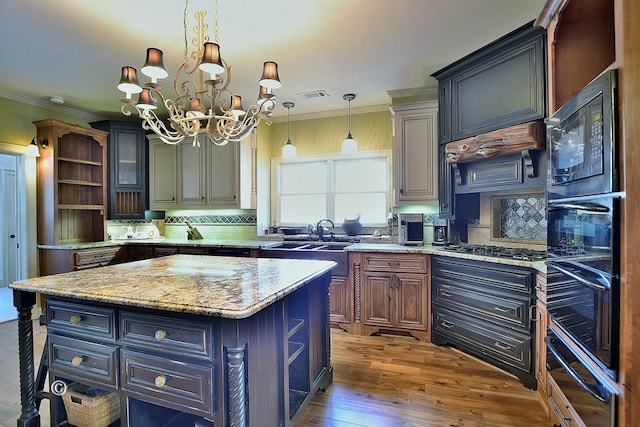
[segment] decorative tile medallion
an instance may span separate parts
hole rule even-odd
[[[520,194],[493,196],[491,200],[491,240],[500,240],[516,242],[521,242],[544,243],[546,240],[546,229],[545,198],[544,194],[534,193],[532,194]]]

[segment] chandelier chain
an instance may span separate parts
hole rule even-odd
[[[215,3],[215,12],[214,31],[215,43],[218,44],[218,33],[219,27],[218,20],[219,4],[218,0],[216,0]]]
[[[188,64],[188,39],[187,35],[188,17],[188,0],[186,0],[185,5],[183,17],[184,35],[184,58],[183,60],[184,64]]]

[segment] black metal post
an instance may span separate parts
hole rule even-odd
[[[35,305],[36,297],[35,293],[17,290],[13,290],[14,304],[18,312],[18,339],[19,361],[20,387],[21,409],[21,415],[17,422],[17,427],[40,427],[40,416],[36,403],[36,399],[34,369],[34,363],[33,328],[31,316],[33,304]]]

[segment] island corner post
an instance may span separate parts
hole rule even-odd
[[[18,340],[19,362],[20,395],[21,405],[21,415],[17,422],[17,427],[40,427],[40,415],[36,403],[36,387],[34,365],[34,348],[33,337],[32,308],[35,304],[36,300],[36,293],[13,289],[13,302],[18,312]]]
[[[139,264],[129,267],[125,264],[31,279],[13,283],[14,303],[18,311],[21,411],[17,426],[33,427],[40,426],[38,387],[34,372],[32,309],[38,292],[46,295],[47,341],[49,382],[59,379],[96,386],[119,396],[123,426],[137,425],[156,409],[170,411],[191,421],[202,418],[206,425],[234,426],[282,425],[292,425],[317,391],[326,389],[333,382],[333,370],[330,362],[329,289],[334,262],[324,261],[262,259],[241,261],[237,258],[178,255],[149,260],[144,273]],[[71,361],[56,353],[60,345],[79,351],[90,351],[92,347],[110,348],[104,375],[96,377]],[[172,289],[175,280],[185,279],[176,286],[181,290],[206,286],[210,293],[203,295],[168,294],[166,303],[149,297],[150,305],[139,305],[140,283],[133,285],[146,272],[154,286],[149,295],[159,288]],[[172,328],[188,330],[195,341],[178,343],[188,345],[189,356],[179,354],[181,349],[168,350],[168,345],[156,341],[158,329],[170,336]],[[184,396],[171,396],[167,390],[176,390],[171,385],[171,370],[179,365],[188,367],[182,373],[196,379],[184,389],[190,393],[202,386],[185,404]],[[122,282],[123,289],[113,290],[114,299],[110,300],[98,291],[100,281],[115,274],[125,277],[129,268],[136,272]],[[141,387],[135,369],[150,368],[153,375],[167,375],[166,384],[148,394],[142,389],[153,388],[154,381]],[[60,395],[50,395],[51,426],[64,425],[68,423]],[[90,333],[92,313],[109,316],[110,331]],[[182,276],[163,281],[157,278],[178,265]],[[195,302],[188,312],[177,308],[176,300],[182,297]],[[239,282],[229,285],[229,271],[238,271]],[[214,271],[223,271],[226,287],[216,280]],[[231,296],[232,300],[211,298],[213,294]],[[202,268],[212,274],[202,283]],[[241,310],[236,311],[233,300],[242,302]],[[123,296],[121,290],[130,287],[131,294]],[[127,298],[137,293],[138,302]],[[270,292],[263,293],[265,280]],[[160,369],[169,369],[169,374],[161,373]],[[133,334],[128,325],[138,328]],[[255,282],[260,277],[261,287]]]

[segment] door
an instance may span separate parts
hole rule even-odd
[[[15,169],[2,168],[0,171],[0,204],[2,212],[2,216],[0,219],[0,227],[2,234],[2,280],[0,287],[6,287],[11,283],[17,280],[18,272],[19,253],[18,236],[17,188],[16,173]]]

